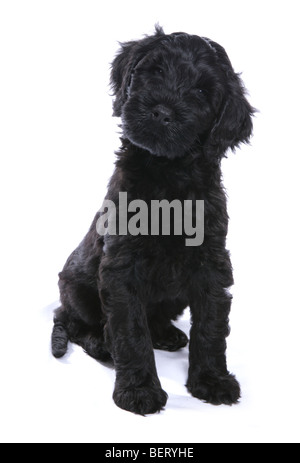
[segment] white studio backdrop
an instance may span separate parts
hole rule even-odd
[[[184,2],[172,0],[145,2],[132,0],[108,2],[92,0],[1,0],[0,6],[0,114],[1,286],[2,290],[0,351],[2,370],[0,390],[0,441],[8,442],[299,442],[298,416],[299,366],[299,173],[299,53],[298,2],[291,0],[212,1],[190,0]],[[79,347],[72,346],[67,357],[61,361],[53,360],[50,352],[51,318],[58,299],[57,276],[69,254],[82,239],[103,199],[114,164],[114,153],[119,147],[118,120],[113,120],[109,80],[110,64],[118,48],[118,42],[139,38],[153,32],[155,22],[164,27],[166,33],[182,31],[211,38],[225,47],[236,71],[241,73],[249,94],[249,101],[260,111],[256,116],[252,146],[244,146],[223,162],[224,181],[228,194],[228,207],[231,218],[228,242],[235,271],[234,301],[231,317],[232,334],[228,342],[228,365],[242,383],[243,399],[237,407],[207,405],[189,396],[184,387],[188,365],[188,349],[175,354],[156,352],[157,364],[162,384],[170,396],[165,412],[144,419],[118,409],[111,400],[115,373],[85,355]],[[178,323],[187,333],[189,329],[188,311]]]

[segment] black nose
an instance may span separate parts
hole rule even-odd
[[[160,123],[164,125],[166,125],[172,122],[174,116],[173,111],[169,108],[161,104],[154,107],[151,114],[153,119]]]

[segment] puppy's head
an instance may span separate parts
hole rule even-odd
[[[228,148],[233,149],[242,142],[248,142],[252,132],[251,116],[255,112],[246,99],[243,86],[239,76],[235,74],[225,50],[218,44],[207,39],[182,33],[165,35],[161,28],[156,28],[156,34],[139,41],[124,43],[112,66],[111,82],[115,97],[114,104],[114,116],[121,116],[124,136],[134,144],[158,156],[165,156],[172,159],[183,156],[200,146],[213,156],[222,157]]]

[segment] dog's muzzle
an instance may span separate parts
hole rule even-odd
[[[158,105],[157,105],[152,109],[151,116],[154,121],[163,125],[167,125],[173,122],[174,120],[174,111],[170,108],[164,105],[160,104]]]

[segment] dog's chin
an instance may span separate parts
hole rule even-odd
[[[131,137],[127,136],[127,138],[133,145],[137,146],[137,147],[149,152],[152,155],[158,157],[164,157],[172,160],[173,159],[181,158],[185,156],[186,152],[183,148],[181,149],[178,147],[166,146],[158,144],[158,143],[152,146],[142,142],[140,142]]]
[[[125,138],[129,140],[132,144],[148,152],[154,156],[167,158],[171,160],[181,158],[187,155],[190,151],[191,145],[187,146],[179,142],[179,140],[175,143],[171,138],[165,135],[160,137],[154,132],[150,134],[141,132],[137,133],[130,130],[126,124],[123,124],[123,131]]]

